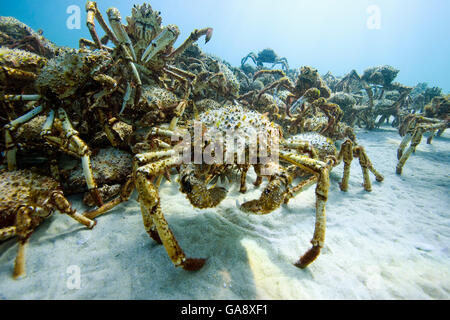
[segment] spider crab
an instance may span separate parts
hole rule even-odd
[[[331,92],[324,82],[321,78],[317,70],[309,66],[305,66],[301,68],[296,80],[295,85],[283,71],[279,70],[262,70],[257,72],[254,76],[254,80],[264,74],[276,74],[283,77],[269,84],[258,93],[251,104],[257,104],[262,96],[270,90],[275,89],[275,97],[281,88],[287,90],[288,93],[285,98],[286,114],[293,120],[289,122],[291,128],[295,128],[304,116],[298,116],[295,120],[293,114],[299,110],[301,115],[305,110],[305,103],[311,103],[314,109],[320,109],[329,119],[328,125],[322,129],[321,133],[323,134],[340,121],[343,115],[342,111],[337,104],[329,103],[325,100],[330,97]]]
[[[278,57],[274,50],[269,48],[267,48],[260,51],[257,55],[253,52],[251,52],[241,60],[241,66],[244,66],[245,62],[250,58],[258,67],[262,68],[264,65],[264,63],[271,63],[272,65],[271,69],[273,69],[275,65],[280,64],[285,71],[289,70],[288,60],[284,57]]]
[[[303,269],[315,260],[324,244],[325,236],[325,207],[328,195],[329,181],[329,171],[344,158],[346,165],[342,186],[348,181],[349,165],[355,152],[363,157],[361,150],[352,149],[351,144],[347,144],[338,155],[332,141],[322,136],[322,140],[310,139],[283,140],[280,127],[258,112],[246,109],[240,105],[227,105],[204,111],[198,117],[196,122],[189,124],[185,130],[176,131],[159,128],[153,128],[148,138],[158,137],[166,141],[164,148],[135,155],[132,176],[123,187],[120,196],[96,210],[85,213],[87,217],[93,219],[128,199],[135,187],[138,191],[144,224],[149,236],[159,243],[164,245],[168,254],[175,266],[180,266],[187,270],[198,270],[204,265],[205,260],[188,258],[180,247],[168,225],[161,210],[160,199],[155,181],[158,177],[169,169],[176,167],[179,173],[180,192],[185,193],[192,206],[199,208],[214,208],[226,197],[227,189],[207,186],[228,169],[238,168],[241,172],[240,183],[240,192],[246,192],[246,178],[248,170],[252,165],[257,175],[255,186],[261,185],[264,176],[269,177],[269,182],[262,192],[260,198],[241,204],[241,210],[255,214],[268,214],[293,197],[307,185],[316,184],[316,222],[312,248],[305,253],[295,265]],[[293,188],[289,187],[293,178],[285,167],[278,164],[278,159],[301,169],[313,177]],[[260,136],[261,132],[267,136]],[[313,137],[320,136],[316,133]]]
[[[338,160],[344,160],[344,176],[340,185],[341,191],[347,191],[350,166],[353,158],[358,158],[363,175],[363,185],[365,190],[369,192],[373,189],[369,176],[369,171],[372,172],[378,182],[384,181],[384,177],[374,168],[363,146],[358,145],[355,133],[352,127],[341,121],[343,113],[337,104],[331,103],[322,97],[318,99],[319,94],[318,89],[308,89],[306,102],[302,104],[296,117],[289,123],[289,131],[294,134],[301,132],[302,135],[307,134],[318,134],[330,140],[332,144],[337,141],[344,140],[340,148]]]
[[[280,120],[286,130],[292,134],[314,132],[326,137],[332,141],[345,140],[342,146],[342,157],[345,153],[344,162],[344,178],[341,184],[341,190],[345,192],[348,188],[348,177],[347,170],[350,170],[350,164],[353,158],[358,158],[363,172],[364,182],[364,189],[371,192],[371,184],[368,171],[371,171],[379,182],[383,181],[384,177],[376,171],[362,146],[358,146],[356,142],[356,136],[352,128],[341,121],[343,116],[343,111],[337,104],[328,102],[326,98],[330,97],[331,92],[319,75],[316,69],[306,66],[301,68],[295,84],[295,86],[282,70],[263,70],[258,72],[253,76],[256,78],[262,74],[278,74],[284,76],[262,89],[252,103],[258,102],[260,98],[268,91],[275,88],[277,92],[279,88],[287,89],[288,94],[285,99],[286,103],[286,113],[290,118]]]
[[[185,42],[176,49],[172,48],[180,33],[179,28],[175,25],[168,25],[164,27],[161,24],[162,20],[159,12],[154,11],[149,4],[137,5],[133,7],[131,17],[127,17],[128,26],[123,26],[119,10],[115,8],[109,8],[107,12],[110,28],[106,23],[95,1],[88,1],[86,5],[87,17],[87,25],[93,40],[81,39],[80,46],[89,46],[93,48],[109,50],[119,60],[123,60],[127,65],[133,81],[128,83],[123,103],[125,108],[134,95],[134,104],[138,103],[141,96],[142,84],[140,72],[154,79],[159,82],[161,76],[168,76],[184,83],[186,87],[186,100],[190,93],[190,84],[196,77],[190,73],[172,66],[170,63],[188,47],[204,35],[206,43],[212,38],[213,28],[195,29]],[[96,19],[107,35],[100,40],[95,28]],[[114,49],[105,46],[110,40],[115,45]]]
[[[396,174],[401,174],[404,165],[411,154],[415,151],[417,146],[420,144],[423,134],[430,131],[431,133],[426,142],[430,144],[437,130],[437,135],[440,136],[446,129],[450,127],[450,95],[433,98],[430,104],[426,105],[424,110],[426,114],[408,114],[403,116],[399,129],[400,135],[404,137],[398,149],[397,154],[398,161],[396,169]],[[405,153],[404,150],[409,142],[411,144]]]
[[[66,214],[72,218],[90,229],[94,227],[96,222],[75,212],[61,190],[59,183],[54,179],[26,170],[12,171],[0,170],[0,213],[0,240],[6,240],[12,237],[17,236],[19,244],[18,253],[16,257],[14,271],[14,278],[20,277],[25,275],[25,252],[27,244],[34,230],[57,209],[61,214]]]
[[[15,138],[15,132],[23,125],[31,121],[38,116],[47,115],[40,134],[43,141],[65,153],[81,159],[88,188],[99,206],[103,204],[98,192],[96,183],[94,179],[90,162],[90,147],[79,137],[79,132],[74,129],[70,120],[69,116],[86,110],[77,110],[75,101],[92,94],[91,92],[98,92],[95,104],[104,96],[113,93],[117,87],[117,83],[115,79],[105,73],[111,68],[112,60],[110,55],[105,50],[91,51],[82,49],[80,50],[69,50],[50,60],[41,68],[37,70],[38,74],[26,70],[25,76],[34,81],[36,94],[22,94],[18,95],[8,94],[0,96],[0,101],[9,104],[20,102],[31,103],[31,109],[21,116],[11,121],[4,126],[5,147],[8,169],[13,170],[17,168],[16,155],[18,148]],[[21,72],[19,67],[13,71],[17,74]],[[19,60],[24,58],[18,54]],[[106,123],[105,131],[108,132]],[[27,53],[26,57],[32,53]],[[89,106],[88,110],[94,106]]]
[[[324,82],[321,78],[317,70],[309,66],[305,66],[301,68],[295,83],[290,80],[282,70],[262,70],[257,72],[254,76],[255,79],[265,74],[277,74],[281,76],[281,78],[271,83],[259,92],[256,101],[258,101],[261,95],[275,88],[277,92],[281,88],[285,89],[290,93],[286,99],[287,114],[290,115],[291,108],[295,109],[299,106],[301,106],[306,99],[315,94],[310,93],[310,90],[319,91],[319,97],[327,98],[330,97],[331,92]]]
[[[48,58],[53,58],[58,52],[59,48],[44,37],[42,30],[35,31],[25,24],[12,17],[0,17],[0,44],[1,46],[13,49],[21,49]]]
[[[400,71],[388,65],[367,68],[361,77],[354,69],[341,79],[335,86],[335,91],[343,91],[349,93],[352,91],[359,91],[363,89],[367,95],[367,108],[358,113],[358,118],[366,123],[366,128],[371,130],[380,125],[392,115],[397,118],[399,109],[408,101],[412,88],[405,86],[393,81]],[[386,91],[398,91],[398,98],[393,102],[391,106],[383,106],[382,100]],[[379,114],[381,116],[377,124],[375,121]],[[377,103],[379,104],[377,109]]]

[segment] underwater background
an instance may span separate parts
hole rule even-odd
[[[398,151],[405,140],[396,125],[381,121],[375,126],[375,116],[371,128],[351,121],[360,146],[366,151],[374,166],[384,177],[383,182],[370,175],[372,192],[364,191],[362,163],[353,159],[348,192],[343,192],[340,187],[345,163],[338,164],[330,174],[329,196],[326,204],[327,222],[326,241],[318,260],[303,270],[293,265],[300,255],[309,248],[316,214],[316,193],[313,187],[306,188],[288,203],[265,215],[251,215],[240,209],[241,204],[259,197],[265,189],[251,184],[259,178],[254,170],[248,171],[247,192],[242,194],[237,183],[220,182],[228,191],[227,196],[217,207],[199,210],[180,190],[179,175],[173,175],[172,181],[164,180],[158,190],[163,212],[171,229],[188,256],[207,259],[205,266],[196,272],[175,268],[165,249],[150,238],[143,224],[138,192],[97,220],[98,224],[90,231],[66,215],[54,214],[32,234],[27,255],[27,276],[15,281],[12,276],[18,245],[16,240],[0,241],[0,300],[11,299],[450,299],[450,131],[443,131],[426,144],[427,132],[408,161],[402,175],[396,173]],[[438,110],[448,110],[450,96],[440,95],[450,92],[449,29],[450,0],[325,0],[317,1],[221,0],[97,0],[98,7],[105,18],[108,7],[118,7],[124,23],[133,6],[146,2],[161,13],[162,25],[176,24],[181,32],[174,47],[180,45],[193,30],[210,27],[214,29],[211,40],[206,45],[203,37],[197,42],[202,51],[212,55],[199,58],[221,58],[238,69],[242,58],[270,47],[289,62],[290,76],[299,74],[301,66],[313,66],[323,77],[328,71],[337,76],[344,76],[354,69],[360,74],[383,70],[402,84],[385,93],[374,85],[375,103],[381,111],[385,99],[390,106],[407,99],[399,93],[405,85],[413,87],[425,82],[438,99],[427,102]],[[60,46],[79,48],[79,38],[91,39],[86,23],[85,0],[0,1],[0,16],[13,16],[36,31],[42,30],[45,38]],[[97,126],[87,126],[82,138],[95,147],[92,159],[96,179],[119,172],[120,184],[131,167],[132,152],[112,147],[107,139],[97,139]],[[76,212],[82,213],[89,209],[78,189],[86,186],[79,160],[61,156],[60,163],[69,190],[66,194]],[[278,112],[255,103],[252,108],[271,117],[290,110],[281,104],[283,90],[272,95],[265,94],[269,107],[271,97]],[[359,100],[346,109],[347,118],[359,119],[370,98],[355,96]],[[76,116],[80,106],[77,95],[70,95],[65,106]],[[217,89],[210,85],[210,90],[196,92],[195,103],[204,95],[211,98]],[[116,92],[113,96],[112,111],[119,108],[124,97]],[[88,114],[77,125],[91,124],[99,119]],[[35,155],[26,149],[18,158],[27,160]],[[422,85],[415,87],[414,98],[427,89]],[[81,98],[92,98],[93,92],[85,92],[81,85]],[[421,116],[424,112],[423,108],[414,108],[413,116]],[[214,109],[210,100],[197,106]],[[148,86],[149,100],[157,95]],[[195,112],[187,109],[185,115],[189,120]],[[129,116],[136,110],[125,104]],[[104,32],[97,22],[97,31],[102,38]],[[344,94],[336,88],[332,96]],[[290,123],[291,116],[278,119]],[[246,64],[256,66],[250,58]],[[301,126],[293,121],[293,129]],[[190,124],[182,120],[180,126]]]
[[[450,38],[448,34],[450,27],[450,1],[444,0],[324,0],[318,1],[284,0],[154,0],[149,2],[154,9],[161,11],[163,25],[174,24],[179,26],[181,33],[176,44],[181,44],[195,28],[214,27],[213,39],[207,44],[198,41],[202,50],[220,57],[234,66],[239,66],[242,58],[252,51],[256,53],[267,47],[273,48],[280,57],[286,57],[292,69],[305,65],[315,66],[322,75],[330,71],[336,75],[343,75],[354,69],[359,73],[375,65],[391,65],[401,71],[395,80],[409,86],[413,86],[420,82],[427,82],[430,87],[436,86],[442,88],[444,92],[450,92]],[[45,37],[58,44],[78,48],[78,39],[90,37],[86,25],[85,0],[18,0],[0,2],[0,16],[13,16],[36,30],[43,29]],[[98,0],[98,6],[103,13],[111,6],[117,7],[124,17],[130,14],[133,4],[143,4],[145,1]],[[68,29],[67,22],[75,12],[72,6],[79,8],[81,19],[80,28]],[[103,34],[98,26],[97,31]]]

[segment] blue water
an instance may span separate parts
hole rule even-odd
[[[267,47],[273,48],[279,55],[287,58],[292,69],[304,65],[310,65],[316,68],[323,74],[329,71],[336,75],[343,75],[355,68],[360,74],[365,69],[372,66],[387,64],[401,70],[396,80],[410,86],[426,81],[430,86],[438,86],[450,93],[450,20],[448,16],[450,9],[450,0],[323,0],[317,1],[285,0],[155,0],[149,2],[153,8],[162,12],[163,24],[177,24],[182,31],[177,44],[182,42],[194,28],[214,27],[214,36],[208,44],[200,43],[201,48],[226,60],[233,65],[239,65],[242,58],[252,51],[256,52]],[[26,0],[4,1],[0,1],[0,15],[16,17],[36,30],[43,29],[45,36],[57,44],[78,47],[78,40],[82,37],[90,38],[85,23],[85,0]],[[122,13],[123,18],[131,13],[131,6],[145,1],[99,0],[98,4],[105,17],[107,8],[115,5]],[[81,8],[81,29],[67,29],[66,22],[70,15],[66,11],[71,4]]]

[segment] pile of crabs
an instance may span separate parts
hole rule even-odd
[[[19,243],[13,277],[25,275],[25,249],[33,231],[55,211],[66,214],[89,228],[94,228],[98,217],[129,199],[136,189],[145,229],[153,240],[163,245],[174,265],[191,271],[201,269],[206,260],[186,257],[162,213],[158,189],[164,177],[170,181],[172,175],[177,175],[180,189],[195,208],[214,208],[227,196],[227,189],[215,185],[218,179],[238,177],[241,193],[247,190],[247,173],[252,167],[256,174],[255,187],[263,185],[260,198],[243,203],[240,210],[254,214],[269,214],[309,186],[316,184],[316,222],[311,246],[294,265],[304,269],[318,257],[325,240],[326,217],[325,212],[329,186],[329,172],[343,161],[344,169],[340,189],[347,191],[352,160],[357,157],[363,173],[363,189],[371,191],[370,171],[380,183],[384,178],[374,167],[352,128],[355,124],[373,127],[376,113],[382,116],[378,124],[394,115],[406,137],[401,147],[412,141],[406,153],[399,152],[401,166],[418,143],[423,132],[429,130],[442,132],[448,124],[448,98],[421,87],[413,104],[420,113],[404,112],[410,104],[412,89],[392,82],[398,71],[386,66],[367,70],[362,77],[353,72],[342,78],[336,78],[329,73],[322,78],[314,68],[306,66],[298,70],[290,70],[286,58],[280,58],[270,49],[245,57],[238,69],[217,57],[203,52],[195,43],[203,36],[208,43],[212,36],[212,28],[196,29],[180,46],[173,48],[180,32],[176,25],[163,26],[160,14],[148,4],[134,6],[125,22],[116,8],[106,10],[107,22],[94,1],[87,1],[87,25],[92,39],[80,39],[80,49],[59,47],[14,18],[0,17],[0,124],[3,129],[0,142],[2,166],[0,170],[0,241],[16,237]],[[230,161],[185,161],[205,152],[218,156],[217,137],[231,132],[234,136],[232,146],[228,140],[220,145]],[[85,191],[84,203],[93,208],[82,214],[76,213],[65,196]],[[234,147],[235,138],[246,137],[252,131],[266,134],[269,141],[244,139],[239,154]],[[256,150],[256,160],[260,159],[263,148],[269,161],[252,161],[251,150]],[[100,27],[105,35],[100,38],[96,30]],[[250,57],[258,67],[245,63]],[[273,70],[275,64],[282,64],[282,70]],[[264,62],[273,64],[272,68],[264,68]]]

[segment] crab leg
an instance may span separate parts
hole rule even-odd
[[[306,101],[307,100],[305,96],[302,96],[293,103],[289,109],[289,114],[291,114],[297,112],[297,109],[301,107]],[[288,105],[291,103],[287,102]]]
[[[317,183],[318,176],[314,175],[305,180],[301,181],[298,185],[290,189],[284,200],[285,204],[287,204],[290,199],[294,197],[301,192],[306,188],[316,183]]]
[[[195,29],[185,41],[182,45],[181,45],[169,55],[169,59],[171,59],[177,57],[177,56],[182,54],[185,50],[187,48],[198,40],[201,36],[205,35],[205,44],[208,43],[211,38],[213,33],[213,29],[211,28],[204,28],[199,30]]]
[[[255,53],[252,52],[247,55],[247,56],[242,59],[241,60],[241,66],[243,66],[248,59],[251,58],[252,60],[255,64],[256,66],[257,62],[257,61]]]
[[[171,121],[169,128],[169,130],[173,131],[176,130],[179,119],[181,118],[187,105],[188,104],[186,100],[182,100],[178,105],[175,110],[175,115]]]
[[[340,189],[345,192],[348,191],[348,183],[349,181],[351,164],[353,159],[353,142],[348,139],[341,145],[341,149],[338,156],[338,161],[344,160],[344,171],[341,183],[340,184]]]
[[[84,48],[88,47],[91,49],[96,49],[98,48],[96,43],[87,39],[81,38],[79,41],[79,46],[80,48]],[[111,53],[115,50],[114,49],[104,45],[101,47]]]
[[[131,179],[128,179],[126,183],[122,186],[120,193],[121,194],[114,199],[106,203],[102,206],[94,210],[85,212],[84,211],[83,216],[90,219],[94,219],[103,214],[107,212],[123,202],[127,202],[131,195],[134,190],[134,181],[131,177]]]
[[[263,179],[263,176],[261,174],[262,166],[259,164],[255,164],[253,167],[255,172],[257,176],[257,177],[254,183],[253,183],[255,187],[259,187],[262,183]]]
[[[13,227],[8,227],[0,229],[0,241],[6,240],[11,238],[15,236],[17,232],[15,226],[11,226]]]
[[[432,130],[430,134],[427,139],[427,144],[431,144],[431,143],[433,139],[436,135],[437,130]]]
[[[13,140],[12,133],[14,131],[21,125],[29,121],[44,111],[42,106],[38,106],[24,115],[12,121],[4,127],[5,133],[5,137],[6,157],[8,166],[8,170],[12,171],[17,167],[16,160],[17,147]]]
[[[116,35],[107,25],[100,11],[98,10],[97,5],[94,1],[88,1],[86,5],[86,10],[88,14],[87,19],[87,25],[94,41],[98,48],[100,49],[104,47],[101,42],[96,32],[95,27],[95,18],[97,19],[100,25],[107,35],[117,48],[121,48],[123,52],[129,68],[136,84],[135,104],[138,103],[141,95],[141,91],[142,83],[137,70],[133,62],[137,60],[132,46],[127,35],[129,43],[124,38],[124,41],[119,41]],[[115,10],[108,10],[108,16],[112,15],[111,16],[112,26],[117,28],[117,23],[115,14]],[[120,13],[119,16],[120,19]]]
[[[369,169],[375,176],[377,181],[380,182],[384,180],[384,178],[373,166],[363,147],[361,146],[357,146],[353,148],[353,152],[355,156],[359,158],[359,162],[362,169],[364,182],[364,189],[369,192],[371,191],[371,184],[369,176]]]
[[[26,248],[28,244],[29,239],[32,233],[37,226],[40,222],[32,217],[35,212],[38,216],[45,217],[52,213],[48,211],[48,210],[38,206],[30,206],[24,205],[17,208],[16,215],[16,234],[18,237],[18,252],[16,256],[13,276],[15,280],[19,277],[26,275],[25,274]]]
[[[281,58],[272,65],[271,69],[273,69],[277,64],[281,64],[283,69],[286,71],[290,70],[289,69],[289,67],[287,59],[283,57],[284,58]]]
[[[86,5],[87,17],[87,26],[91,35],[91,36],[95,43],[98,49],[102,49],[102,45],[96,31],[95,26],[95,19],[96,15],[98,12],[97,4],[93,1],[88,1]]]
[[[73,219],[78,222],[84,225],[88,228],[91,229],[95,226],[96,222],[84,216],[79,214],[73,209],[72,208],[68,200],[66,199],[61,191],[57,191],[53,192],[50,199],[52,203],[53,203],[60,213],[65,214],[66,214]]]
[[[316,199],[316,218],[314,235],[311,241],[313,247],[306,252],[295,265],[296,267],[304,268],[314,261],[320,253],[320,251],[324,244],[325,238],[326,220],[325,207],[328,196],[328,191],[330,183],[329,180],[329,172],[328,165],[321,161],[298,155],[292,153],[288,153],[284,151],[280,151],[280,158],[301,168],[317,176]]]
[[[353,142],[348,138],[342,145],[338,157],[338,161],[344,160],[344,171],[341,183],[340,184],[340,189],[344,192],[348,190],[348,184],[350,173],[350,169],[352,161],[354,157],[358,157],[361,168],[362,168],[364,189],[369,192],[372,190],[371,186],[371,182],[369,176],[369,170],[375,175],[377,181],[380,182],[384,180],[384,178],[373,166],[363,147],[361,146],[353,146]]]
[[[120,109],[119,115],[121,115],[124,111],[131,98],[132,90],[131,84],[129,83],[127,83],[127,86],[125,94],[123,99],[122,106],[121,111]]]
[[[248,165],[243,165],[241,166],[242,170],[240,180],[240,192],[242,193],[246,193],[247,189],[246,182],[247,174],[250,166]]]
[[[18,245],[18,251],[16,256],[13,275],[14,279],[21,277],[26,275],[25,262],[26,264],[26,248],[28,244],[29,239],[24,239],[26,240],[19,240]]]
[[[266,74],[271,75],[277,75],[282,77],[286,77],[286,75],[284,71],[278,69],[272,70],[267,70],[263,69],[265,70],[260,70],[255,73],[253,77],[253,80],[255,80],[259,77]]]
[[[116,8],[109,8],[107,11],[108,19],[112,29],[118,40],[121,44],[125,45],[131,54],[132,58],[133,56],[133,61],[137,61],[137,58],[131,41],[121,22],[121,16],[119,10]]]
[[[2,100],[1,98],[0,100],[9,101],[36,101],[40,100],[42,96],[37,94],[33,95],[6,95],[2,96]]]
[[[55,114],[51,112],[42,129],[41,135],[47,142],[60,148],[64,152],[81,158],[83,170],[88,188],[91,193],[94,200],[99,207],[103,205],[103,202],[97,188],[97,185],[93,176],[90,160],[90,152],[89,148],[83,140],[78,136],[78,132],[73,129],[67,114],[64,109],[60,108],[58,110],[58,117],[62,123],[62,129],[65,137],[62,139],[51,134],[51,128],[53,127]]]
[[[118,133],[114,130],[113,129],[110,122],[106,117],[104,113],[101,109],[97,109],[97,114],[98,112],[100,122],[102,125],[104,129],[104,131],[108,139],[113,147],[117,147],[121,145],[122,142],[120,137]]]
[[[145,208],[142,212],[144,224],[148,229],[149,234],[153,239],[160,240],[164,246],[170,258],[176,267],[181,266],[183,269],[191,271],[199,270],[205,264],[205,259],[199,259],[187,258],[185,254],[172,233],[164,216],[161,209],[159,196],[157,190],[144,174],[137,172],[137,187],[140,197],[140,201]],[[155,228],[158,236],[154,235]]]
[[[0,74],[0,80],[5,81],[10,80],[14,80],[21,81],[19,80],[27,81],[31,81],[36,79],[37,77],[35,73],[21,70],[18,69],[5,66],[1,66],[0,69],[2,71]]]
[[[194,271],[199,269],[205,264],[205,259],[197,259],[187,258],[185,254],[172,233],[164,216],[161,209],[158,191],[155,185],[151,182],[151,178],[156,176],[169,167],[175,165],[174,159],[165,159],[146,165],[135,170],[136,188],[139,194],[139,200],[143,209],[141,210],[145,227],[150,236],[158,242],[162,242],[170,258],[176,267],[180,266],[187,270]],[[164,153],[147,154],[146,159],[162,158]]]
[[[402,156],[404,150],[407,145],[411,140],[412,138],[412,134],[409,133],[405,135],[405,136],[402,140],[397,151],[397,159],[400,160]]]
[[[165,71],[171,71],[181,77],[185,79],[190,78],[191,81],[195,80],[196,76],[194,73],[180,69],[171,65],[166,65],[168,66],[164,67]]]
[[[291,92],[294,91],[294,86],[288,77],[283,77],[262,89],[259,93],[256,99],[256,102],[258,102],[260,98],[263,94],[269,90],[274,89],[272,88],[277,88],[281,86],[286,88],[287,90]]]
[[[13,277],[16,279],[19,277],[24,276],[26,272],[25,268],[26,254],[26,249],[31,235],[34,230],[42,220],[39,220],[49,216],[53,212],[44,207],[27,205],[22,205],[17,209],[16,216],[16,225],[13,230],[11,227],[10,233],[13,233],[18,236],[18,252],[15,261]],[[60,191],[56,191],[51,196],[50,200],[60,212],[68,214],[71,217],[91,229],[96,223],[78,214],[71,208],[70,204]]]
[[[134,79],[135,85],[136,85],[136,89],[134,102],[135,106],[139,101],[142,93],[142,82],[138,72],[135,64],[132,60],[132,58],[129,54],[124,45],[121,45],[122,51],[123,51],[125,55],[125,60],[129,63],[126,65],[130,68],[131,74]],[[126,100],[130,99],[124,98],[124,102],[126,106],[125,100]]]
[[[419,125],[414,131],[412,135],[407,134],[403,140],[398,150],[398,154],[399,160],[396,169],[396,174],[402,174],[402,169],[407,160],[412,153],[415,152],[416,148],[420,143],[424,132],[431,131],[438,129],[442,129],[443,124],[427,124],[423,125]],[[409,141],[412,140],[410,146],[405,153],[402,154],[402,150]]]
[[[316,192],[316,218],[314,235],[311,241],[313,247],[306,252],[295,265],[300,268],[304,268],[314,261],[320,253],[320,249],[324,246],[326,222],[325,207],[328,196],[329,182],[329,165],[324,162],[304,156],[284,151],[280,151],[279,155],[281,159],[293,164],[314,175],[315,177],[310,178],[296,188],[298,193],[302,188],[317,181]],[[280,206],[283,202],[287,202],[293,196],[293,192],[288,187],[291,181],[290,177],[283,174],[277,174],[269,183],[262,193],[260,199],[247,202],[241,205],[242,211],[251,212],[257,214],[265,214],[271,212]]]
[[[149,211],[146,206],[142,203],[140,203],[141,210],[142,214],[144,227],[149,236],[158,244],[163,244],[158,232],[157,228]]]
[[[324,134],[329,130],[329,129],[333,127],[334,124],[339,122],[342,118],[343,114],[343,112],[340,107],[336,104],[332,103],[328,103],[324,98],[320,98],[316,100],[311,104],[315,107],[317,107],[327,116],[328,120],[328,123],[326,127],[319,133]]]
[[[96,18],[110,40],[117,46],[120,44],[113,32],[109,28],[106,23],[101,13],[98,9],[96,2],[92,1],[88,1],[86,5],[87,17],[87,26],[94,41],[98,49],[102,49],[103,46],[97,34],[95,27],[95,18]]]
[[[305,152],[309,154],[310,158],[314,159],[318,159],[318,155],[316,149],[307,141],[301,141],[291,142],[281,141],[280,146],[286,149],[293,149],[297,150],[297,152],[301,153],[305,153]]]

